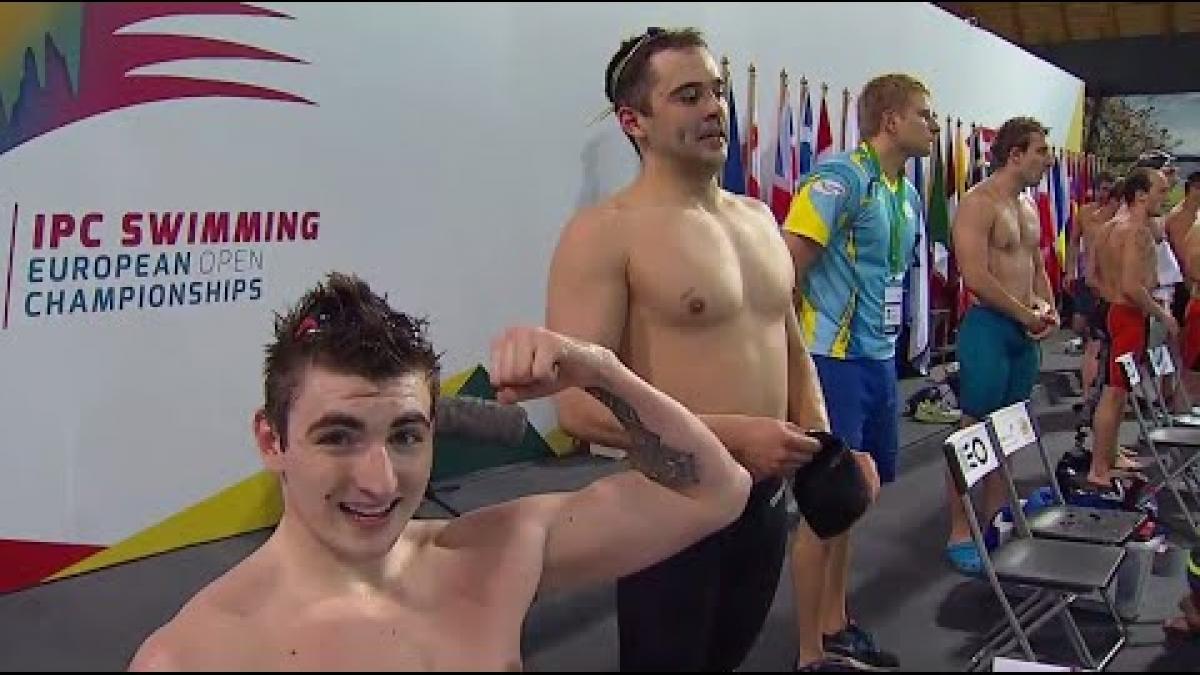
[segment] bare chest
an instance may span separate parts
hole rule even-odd
[[[283,630],[260,635],[254,648],[259,657],[254,659],[262,668],[275,670],[442,671],[521,670],[520,634],[523,612],[515,614],[498,607],[473,606],[460,603],[448,603],[420,613],[402,612],[366,618],[330,618],[300,621]]]
[[[211,669],[300,670],[378,671],[385,670],[460,671],[521,670],[520,638],[522,626],[540,578],[540,558],[517,545],[490,550],[438,551],[407,569],[403,587],[382,595],[349,594],[313,602],[298,602],[284,598],[271,601],[244,619],[226,623],[220,635],[214,634]]]
[[[630,259],[631,305],[652,314],[663,322],[676,325],[710,325],[728,322],[748,312],[770,320],[782,316],[790,304],[794,273],[790,255],[774,224],[754,215],[747,217],[735,211],[719,217],[691,214],[675,216],[657,223],[642,223],[637,232]]]
[[[996,216],[990,243],[992,249],[1012,253],[1031,250],[1039,247],[1041,236],[1041,229],[1037,214],[1029,205],[1022,203],[1002,203],[996,204]]]

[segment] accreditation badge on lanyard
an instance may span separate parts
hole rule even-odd
[[[889,279],[885,287],[883,311],[883,331],[885,335],[892,336],[898,334],[902,323],[904,292],[902,280]]]
[[[890,231],[888,270],[885,280],[883,315],[883,333],[889,337],[897,335],[900,331],[903,315],[904,288],[903,283],[904,279],[901,246],[902,231],[907,221],[905,194],[905,183],[900,183],[898,195],[885,185],[880,187],[890,208],[888,208]]]
[[[903,303],[904,297],[903,280],[904,274],[903,233],[908,221],[907,187],[903,177],[899,177],[896,191],[886,184],[878,157],[873,148],[868,144],[864,144],[874,173],[878,178],[874,183],[875,194],[880,198],[888,221],[888,251],[884,293],[883,314],[883,333],[888,336],[893,336],[899,333],[903,317]]]

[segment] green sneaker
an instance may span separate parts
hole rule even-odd
[[[939,401],[927,401],[920,402],[914,415],[914,419],[919,422],[930,424],[952,424],[960,422],[962,412],[960,410],[948,408],[945,404]]]

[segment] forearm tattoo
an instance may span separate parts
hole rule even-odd
[[[590,386],[586,391],[610,409],[629,434],[631,439],[630,458],[633,466],[651,479],[668,487],[678,488],[699,483],[699,469],[695,454],[678,450],[663,443],[658,435],[646,428],[632,406],[607,390]]]

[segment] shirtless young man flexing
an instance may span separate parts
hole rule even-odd
[[[618,582],[617,601],[622,670],[734,670],[755,641],[775,595],[788,538],[783,478],[807,462],[822,444],[808,430],[829,430],[813,364],[801,339],[792,305],[793,265],[772,215],[761,201],[724,192],[716,182],[727,154],[728,112],[719,68],[697,31],[652,29],[621,44],[606,70],[606,93],[620,125],[642,160],[637,180],[604,201],[575,215],[562,232],[550,271],[547,317],[548,328],[611,348],[635,372],[697,413],[756,480],[745,512],[733,525],[666,561]],[[581,392],[565,391],[558,398],[559,423],[571,436],[615,448],[627,448],[632,440],[608,410]]]
[[[742,512],[752,482],[707,427],[674,400],[645,384],[609,351],[538,328],[511,328],[493,343],[491,377],[504,403],[549,395],[569,386],[584,387],[612,410],[636,440],[630,452],[641,472],[627,471],[601,479],[576,492],[535,495],[472,511],[452,521],[411,520],[430,478],[439,369],[436,353],[425,337],[423,324],[393,310],[362,281],[334,274],[278,320],[266,360],[265,406],[254,415],[253,432],[266,467],[280,477],[285,509],[278,527],[263,546],[194,597],[173,619],[146,640],[131,663],[131,670],[504,670],[521,668],[520,637],[526,614],[537,592],[609,581],[664,559],[734,520]]]
[[[1040,248],[1040,228],[1036,209],[1023,191],[1039,184],[1054,160],[1046,141],[1047,128],[1029,117],[1016,117],[1005,122],[997,132],[991,149],[997,168],[992,175],[969,191],[957,211],[953,228],[953,241],[964,282],[976,299],[962,321],[958,338],[963,426],[969,426],[1001,408],[1029,398],[1039,370],[1040,356],[1037,342],[1051,333],[1059,323]],[[951,531],[946,552],[951,562],[962,573],[977,574],[983,564],[972,542],[966,514],[950,486]],[[984,516],[988,517],[1005,502],[1003,478],[995,474],[985,479]]]

